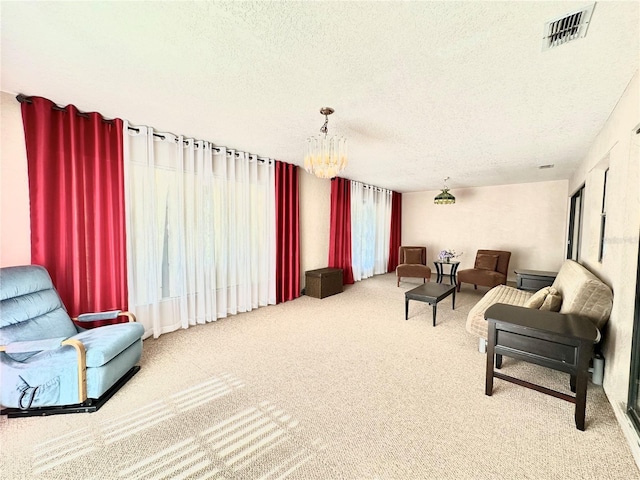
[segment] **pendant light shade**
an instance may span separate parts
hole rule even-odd
[[[455,197],[450,193],[448,188],[446,184],[447,180],[450,180],[448,176],[444,181],[444,187],[440,193],[434,198],[434,204],[455,204]]]

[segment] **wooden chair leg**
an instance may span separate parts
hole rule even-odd
[[[474,284],[474,289],[477,290],[477,285]]]
[[[400,277],[397,277],[397,285],[399,288],[400,278]]]

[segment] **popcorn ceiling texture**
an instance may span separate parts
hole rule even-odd
[[[2,8],[2,88],[5,92],[45,96],[60,104],[73,103],[82,109],[197,138],[301,165],[305,137],[318,133],[323,120],[318,110],[325,105],[336,109],[329,122],[329,134],[340,133],[349,139],[351,161],[344,177],[404,192],[438,189],[447,175],[453,188],[568,179],[589,148],[638,66],[639,2],[598,2],[586,38],[542,53],[543,23],[583,6],[583,2],[5,2]],[[554,169],[539,171],[537,165],[556,164]]]

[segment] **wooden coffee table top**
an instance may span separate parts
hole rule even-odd
[[[429,302],[437,302],[446,297],[454,291],[456,287],[454,286],[429,282],[419,286],[404,293],[407,299],[419,300]]]
[[[456,287],[453,285],[446,285],[429,282],[431,283],[426,283],[406,292],[405,293],[405,320],[408,320],[409,302],[411,300],[425,302],[431,305],[433,309],[433,326],[436,326],[437,303],[449,295],[452,295],[452,308],[455,309],[455,305]]]

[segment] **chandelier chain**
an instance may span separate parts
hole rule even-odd
[[[321,134],[322,133],[326,136],[328,133],[328,116],[329,115],[325,114],[325,121],[323,125],[320,130]]]

